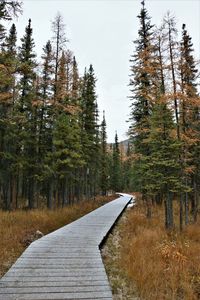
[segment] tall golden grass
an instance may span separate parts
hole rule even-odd
[[[200,221],[196,224],[190,225],[181,234],[177,231],[169,233],[164,228],[163,221],[164,219],[162,207],[155,207],[152,219],[148,220],[145,215],[145,210],[144,205],[140,204],[127,213],[127,218],[122,227],[121,232],[120,265],[127,277],[128,281],[136,284],[139,295],[143,300],[152,300],[156,299],[161,300],[195,300],[200,299]]]
[[[77,219],[93,210],[109,201],[111,201],[117,197],[113,195],[108,197],[99,197],[95,200],[88,201],[84,201],[74,205],[68,206],[62,209],[58,209],[54,211],[46,210],[40,210],[24,211],[20,210],[11,212],[0,211],[0,277],[4,274],[21,254],[33,239],[37,230],[41,231],[44,235],[55,230]]]

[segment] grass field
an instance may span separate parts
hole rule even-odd
[[[117,262],[117,266],[126,278],[128,285],[136,287],[138,296],[144,300],[151,300],[155,299],[164,300],[195,300],[200,299],[200,222],[190,225],[180,234],[178,230],[171,232],[167,232],[164,228],[164,209],[156,206],[153,210],[153,216],[151,220],[148,220],[145,215],[145,209],[142,203],[139,202],[138,205],[126,213],[125,221],[119,226],[120,244]],[[175,213],[178,218],[178,206]]]

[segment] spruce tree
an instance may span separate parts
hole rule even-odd
[[[127,149],[125,155],[125,157],[122,165],[123,169],[123,186],[124,190],[128,191],[135,190],[132,185],[132,180],[133,182],[132,175],[132,150],[130,144],[130,142],[128,142]]]
[[[0,151],[1,155],[0,166],[0,189],[3,196],[3,207],[7,209],[11,209],[15,207],[14,201],[15,195],[13,187],[15,178],[15,169],[14,167],[16,162],[15,149],[15,121],[13,118],[13,106],[15,98],[15,87],[16,61],[16,29],[13,23],[8,36],[6,36],[5,21],[9,21],[20,12],[21,3],[14,1],[1,1],[0,6],[0,43],[1,47],[0,58],[0,129]]]
[[[21,14],[21,6],[22,6],[21,2],[17,1],[11,1],[1,0],[0,7],[0,44],[2,44],[4,39],[6,35],[6,31],[5,26],[6,25],[2,24],[2,21],[11,21],[13,16],[17,16],[20,12]]]
[[[96,92],[95,87],[96,89],[96,80],[92,64],[89,69],[84,75],[82,86],[81,104],[82,114],[81,126],[82,128],[82,143],[84,151],[84,155],[86,163],[84,170],[85,184],[85,193],[87,197],[94,196],[95,192],[95,185],[98,169],[97,163],[99,151],[98,138],[97,110]]]
[[[199,150],[200,146],[199,139],[199,107],[200,101],[197,89],[197,80],[198,72],[195,61],[193,53],[194,52],[193,47],[192,40],[188,33],[186,29],[186,25],[183,23],[182,32],[182,39],[180,49],[180,57],[179,68],[181,79],[180,109],[180,118],[182,146],[182,151],[181,158],[182,156],[183,174],[183,181],[187,189],[184,196],[185,206],[185,223],[188,224],[189,222],[189,202],[188,191],[191,190],[190,195],[192,207],[193,217],[195,221],[197,216],[198,204],[197,198],[198,190],[197,183],[198,179],[199,159]]]
[[[79,96],[80,90],[79,92],[80,88],[80,84],[79,77],[78,68],[75,56],[73,56],[72,67],[72,95],[73,103],[75,104],[79,104],[76,102],[80,100],[80,94]]]
[[[146,194],[153,198],[158,194],[160,194],[164,197],[165,205],[165,225],[167,229],[173,229],[174,224],[173,217],[173,192],[179,193],[182,187],[180,175],[181,167],[179,163],[179,156],[181,145],[179,141],[174,136],[175,127],[174,125],[172,112],[169,109],[165,103],[157,101],[157,102],[154,106],[152,114],[150,121],[150,125],[149,144],[151,151],[150,157],[143,158],[145,159],[143,166],[144,166],[145,182],[144,188]]]
[[[115,142],[113,145],[112,161],[112,165],[111,182],[111,186],[112,190],[116,192],[117,191],[121,190],[121,181],[122,175],[121,170],[120,153],[118,138],[117,132],[115,135]]]
[[[138,33],[139,37],[134,43],[136,46],[135,54],[132,56],[131,63],[132,63],[131,70],[132,73],[130,83],[132,96],[130,97],[132,102],[131,107],[130,122],[129,133],[130,137],[134,144],[135,158],[134,168],[136,173],[136,177],[138,177],[138,181],[137,185],[139,190],[141,190],[144,183],[143,182],[145,175],[141,171],[143,167],[142,164],[144,160],[140,158],[142,158],[150,155],[150,150],[147,141],[149,133],[149,117],[151,113],[153,101],[152,100],[152,89],[153,85],[152,78],[154,77],[155,69],[153,64],[154,60],[154,55],[155,49],[152,41],[153,39],[153,25],[151,25],[151,20],[145,7],[145,1],[142,2],[142,8],[139,16],[140,26]],[[146,196],[144,193],[144,199]]]
[[[54,70],[53,65],[53,52],[51,42],[48,40],[46,44],[43,48],[42,61],[42,71],[40,85],[39,98],[41,102],[38,111],[38,150],[39,172],[40,176],[39,177],[40,182],[44,185],[44,189],[47,201],[47,207],[52,210],[53,206],[53,172],[52,159],[51,152],[53,148],[53,111],[54,109],[51,100],[53,96],[53,74]]]
[[[19,58],[20,66],[19,68],[21,77],[20,80],[20,90],[19,109],[18,113],[21,120],[19,124],[19,136],[21,139],[20,143],[22,143],[20,151],[23,158],[24,158],[22,163],[23,169],[23,181],[24,191],[23,189],[24,196],[28,198],[29,208],[34,208],[34,200],[36,185],[36,177],[38,164],[37,161],[38,158],[37,153],[37,145],[38,141],[37,132],[37,106],[33,104],[36,97],[35,84],[36,76],[35,69],[37,65],[35,59],[36,55],[33,51],[34,46],[34,42],[32,36],[32,32],[31,21],[29,18],[28,25],[25,29],[25,34],[21,40],[22,44],[19,50]]]
[[[53,143],[55,150],[53,153],[54,168],[55,174],[57,178],[58,198],[58,204],[63,206],[69,203],[69,196],[70,192],[69,189],[74,179],[73,175],[75,170],[79,168],[84,162],[82,158],[82,149],[80,141],[80,129],[79,125],[76,120],[76,117],[61,111],[55,123],[55,128],[53,132]]]
[[[15,144],[12,140],[16,138],[15,133],[16,126],[14,116],[14,103],[16,99],[15,93],[16,87],[15,79],[17,67],[16,46],[16,42],[17,38],[16,33],[16,28],[14,24],[10,28],[9,35],[5,39],[4,46],[0,55],[1,64],[0,77],[0,103],[1,101],[0,110],[0,140],[1,148],[0,150],[2,154],[1,167],[0,182],[2,182],[4,198],[4,207],[8,209],[14,208],[16,202],[14,198],[14,192],[12,187],[15,180],[15,170],[14,166],[16,161],[15,156]]]
[[[67,61],[65,52],[63,50],[61,57],[59,61],[59,67],[57,77],[56,95],[56,105],[59,105],[65,102],[66,102],[67,92],[68,86],[67,69]]]
[[[102,195],[106,195],[107,193],[108,188],[109,184],[108,179],[108,163],[107,144],[107,140],[106,127],[105,112],[103,112],[103,120],[101,124],[100,140],[101,150],[101,154],[100,152],[101,157],[100,166],[100,186]]]

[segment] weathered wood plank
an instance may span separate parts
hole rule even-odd
[[[6,285],[6,282],[39,282],[43,281],[48,282],[61,282],[65,281],[72,282],[78,282],[86,280],[87,281],[107,281],[107,277],[105,275],[89,276],[85,275],[87,276],[71,276],[69,279],[69,276],[53,276],[55,277],[49,276],[39,276],[34,277],[15,276],[17,277],[10,276],[12,277],[7,276],[7,277],[5,276],[2,278],[0,282],[4,282]]]
[[[94,300],[99,299],[106,299],[104,298],[112,299],[112,297],[110,291],[100,292],[91,292],[63,293],[42,293],[22,294],[7,294],[0,295],[4,297],[2,298],[0,298],[2,300],[53,300],[51,299],[60,300],[67,300],[86,299],[90,299]]]
[[[119,198],[99,208],[78,220],[51,233],[32,243],[6,274],[0,281],[0,300],[37,300],[90,299],[95,300],[99,299],[112,300],[112,295],[103,263],[101,257],[99,246],[116,220],[130,200],[131,196]]]
[[[24,276],[28,277],[41,276],[48,276],[50,277],[59,276],[57,275],[62,276],[68,277],[75,276],[84,276],[88,275],[89,276],[104,275],[105,273],[103,266],[101,268],[91,269],[90,268],[86,269],[73,269],[69,270],[61,269],[37,269],[33,268],[25,269],[18,269],[12,268],[6,276],[12,277],[15,276]]]
[[[93,279],[95,280],[87,280],[71,281],[67,280],[59,281],[16,281],[5,281],[7,282],[0,281],[0,287],[2,288],[6,287],[9,288],[28,287],[70,287],[89,286],[107,286],[108,284],[107,279],[103,280],[97,280]]]
[[[86,292],[101,292],[110,291],[110,288],[108,284],[107,285],[103,285],[81,286],[77,286],[63,287],[57,286],[43,287],[17,287],[1,288],[0,286],[0,294],[20,294],[39,293],[67,293]]]

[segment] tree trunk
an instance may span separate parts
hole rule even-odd
[[[47,186],[48,186],[47,197],[47,205],[48,209],[53,209],[53,181],[50,179]]]
[[[173,203],[172,194],[168,191],[167,195],[168,201],[167,199],[168,203],[168,213],[169,221],[169,225],[168,229],[173,229],[174,225],[173,212]]]
[[[188,194],[186,191],[185,196],[185,225],[188,225],[189,223],[189,203],[188,198]]]
[[[35,182],[34,178],[30,178],[29,180],[28,191],[28,205],[29,209],[33,209],[35,206],[34,200],[36,199],[34,199],[35,195]]]
[[[147,210],[146,215],[148,219],[151,219],[152,215],[152,204],[151,206],[152,203],[150,198],[144,197],[146,198],[146,202]]]
[[[183,193],[181,193],[180,198],[180,212],[179,216],[180,226],[180,230],[182,233],[183,227]]]

